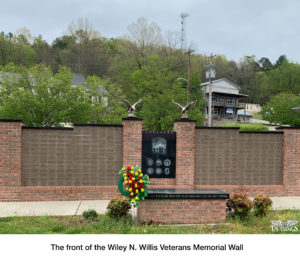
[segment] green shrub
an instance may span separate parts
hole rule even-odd
[[[117,220],[118,220],[122,217],[127,215],[131,206],[125,196],[118,196],[113,198],[112,198],[107,208],[108,208],[107,215]]]
[[[225,127],[239,127],[240,129],[240,131],[269,131],[268,127],[262,124],[240,124],[234,123],[232,124],[226,124],[222,126]]]
[[[244,219],[248,217],[250,214],[252,207],[252,203],[250,199],[246,193],[233,193],[227,201],[226,204],[229,210],[234,218]]]
[[[82,214],[85,219],[92,220],[96,219],[98,216],[97,212],[95,210],[91,209],[88,210],[83,212],[83,214]]]
[[[261,216],[261,217],[266,215],[270,211],[272,207],[272,203],[273,203],[271,199],[263,193],[260,193],[254,198],[253,203],[253,211],[255,216]]]

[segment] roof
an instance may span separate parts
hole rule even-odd
[[[79,86],[83,86],[81,85],[86,82],[86,78],[81,74],[75,73],[73,73],[72,81],[73,85]]]
[[[226,93],[226,96],[241,97],[248,97],[248,95],[240,94],[229,93],[221,92],[213,92],[215,91],[211,92],[218,95],[223,95],[223,97]]]
[[[82,86],[83,83],[87,81],[86,80],[85,77],[81,74],[73,73],[72,81],[73,85],[80,86]],[[0,71],[0,82],[3,82],[3,78],[5,78],[3,76],[13,77],[17,77],[21,75],[17,73],[6,72]]]
[[[5,77],[3,77],[4,75],[9,77],[18,76],[18,74],[9,72],[6,72],[0,71],[0,82],[3,82],[3,78]]]
[[[75,73],[73,73],[72,79],[72,83],[74,87],[77,86],[85,86],[83,85],[86,81],[86,78],[81,74]],[[10,77],[17,77],[21,75],[17,73],[6,72],[0,71],[0,83],[3,82],[4,75]],[[99,93],[102,94],[108,93],[103,85],[99,85]]]
[[[220,82],[224,81],[228,84],[229,84],[229,86],[227,85],[220,85],[220,87],[231,89],[236,89],[240,90],[241,88],[235,84],[225,78],[223,78],[216,80],[212,81],[212,85],[216,85],[216,83],[222,83]],[[200,84],[203,86],[211,84],[209,83],[211,82],[207,82]],[[233,87],[229,87],[230,85]]]

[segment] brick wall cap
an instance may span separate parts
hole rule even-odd
[[[0,119],[0,122],[20,122],[24,123],[24,121],[23,120],[15,119],[17,120],[11,119]]]
[[[198,121],[187,118],[180,118],[182,119],[178,119],[174,121],[174,123],[177,122],[196,122]]]
[[[285,132],[281,131],[241,131],[238,133],[243,134],[282,134]]]
[[[232,130],[233,129],[238,130],[241,128],[237,127],[212,127],[202,126],[198,126],[200,127],[196,127],[196,129],[225,129]]]
[[[127,121],[125,120],[131,121],[129,120],[138,121],[142,121],[143,119],[142,118],[134,117],[129,117],[125,118],[122,118],[122,121]]]
[[[149,189],[147,198],[156,199],[171,199],[169,198],[176,199],[228,199],[229,197],[229,193],[216,189]]]
[[[71,127],[40,127],[26,126],[22,126],[22,129],[31,129],[46,130],[73,130],[73,128]]]
[[[88,124],[74,123],[73,125],[75,126],[84,127],[88,126],[91,127],[123,127],[123,125],[119,124]]]
[[[277,130],[282,129],[300,129],[300,126],[292,126],[294,127],[290,126],[279,126],[281,127],[276,127]]]

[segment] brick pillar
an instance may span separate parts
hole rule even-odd
[[[141,168],[142,162],[142,119],[134,117],[127,117],[129,118],[124,118],[122,119],[123,129],[123,165],[124,167],[129,166],[135,166],[137,163]]]
[[[195,129],[196,121],[191,120],[187,119],[181,119],[174,122],[174,130],[176,133],[176,187],[181,188],[194,188],[194,171],[195,149]]]
[[[283,169],[283,184],[287,193],[290,195],[300,195],[300,127],[282,127],[284,134],[284,146]]]
[[[12,187],[21,185],[21,151],[22,131],[22,127],[23,123],[20,121],[4,120],[0,120],[0,187]]]

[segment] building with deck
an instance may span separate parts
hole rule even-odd
[[[212,114],[213,126],[216,126],[231,122],[236,122],[238,119],[238,111],[245,108],[240,104],[240,100],[248,96],[239,93],[240,89],[241,88],[230,81],[224,78],[215,80],[210,84],[210,82],[202,83],[203,90],[206,102],[206,107],[205,111],[206,119],[208,119],[208,110],[209,92],[209,88],[211,88],[212,96]]]

